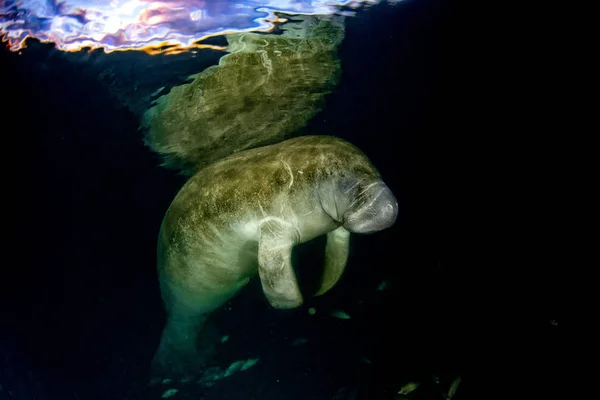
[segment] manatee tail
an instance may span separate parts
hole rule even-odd
[[[290,21],[280,26],[280,32],[267,34],[241,33],[227,35],[229,53],[222,57],[218,65],[209,68],[194,76],[193,82],[173,88],[168,94],[161,97],[145,113],[142,119],[146,145],[161,155],[164,167],[181,171],[184,175],[192,175],[201,168],[219,159],[240,151],[279,142],[297,133],[321,108],[325,97],[339,83],[340,65],[336,51],[344,36],[344,21],[342,16],[294,16]]]

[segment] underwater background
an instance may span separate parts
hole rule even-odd
[[[486,268],[494,254],[485,254],[481,226],[492,220],[485,201],[487,173],[478,167],[491,151],[484,134],[492,122],[486,118],[486,86],[493,77],[485,71],[480,53],[485,44],[477,35],[482,20],[461,4],[438,0],[411,0],[392,5],[381,3],[345,19],[345,36],[338,50],[341,64],[340,82],[299,134],[332,134],[350,141],[367,154],[399,201],[399,216],[394,227],[372,235],[352,235],[348,266],[340,282],[326,295],[307,299],[299,309],[281,311],[270,308],[256,280],[218,312],[219,325],[229,336],[217,359],[226,366],[237,360],[258,359],[256,365],[210,384],[152,381],[149,366],[165,322],[156,273],[156,241],[163,214],[187,178],[160,166],[161,160],[145,145],[139,117],[149,105],[147,98],[159,88],[176,86],[217,62],[224,52],[212,48],[170,55],[139,52],[64,52],[32,38],[19,52],[11,52],[5,42],[0,49],[4,194],[4,232],[10,236],[0,274],[0,399],[128,399],[181,398],[215,400],[284,400],[443,399],[456,378],[463,377],[452,399],[483,398],[476,383],[502,380],[478,369],[507,351],[519,353],[509,342],[527,349],[536,366],[545,364],[540,342],[552,340],[557,322],[546,317],[518,335],[502,322],[516,308],[501,284],[514,278]],[[322,261],[323,237],[294,248],[294,264],[302,284],[309,286]],[[226,44],[217,36],[206,41],[219,47]]]

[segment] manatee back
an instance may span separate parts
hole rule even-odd
[[[197,217],[201,219],[210,219],[220,216],[230,218],[237,213],[243,213],[255,208],[257,204],[267,204],[283,193],[291,196],[316,190],[321,182],[334,177],[338,178],[363,176],[379,177],[379,173],[364,153],[351,144],[337,137],[324,136],[305,136],[287,140],[283,142],[237,153],[220,160],[198,171],[183,187],[173,202],[172,207],[183,211],[190,208],[199,213]]]

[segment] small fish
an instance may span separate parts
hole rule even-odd
[[[224,377],[225,371],[221,370],[219,367],[215,366],[209,368],[204,371],[202,377],[196,382],[202,385],[206,387],[208,383],[209,384],[214,381],[222,379]]]
[[[157,96],[158,94],[164,90],[165,86],[163,86],[154,91],[151,95],[151,97]]]
[[[224,335],[221,339],[221,343],[225,343],[229,338],[229,335]]]
[[[239,371],[244,371],[254,366],[259,360],[259,358],[252,359],[244,360],[239,360],[232,363],[227,369],[221,377],[220,374],[218,380],[222,377],[226,377],[230,376]]]
[[[410,382],[406,384],[398,391],[399,396],[400,395],[406,395],[412,392],[418,388],[420,386],[420,382]]]
[[[224,376],[227,377],[240,370],[243,365],[244,365],[245,361],[243,360],[239,360],[234,362],[226,369]]]
[[[240,370],[240,371],[244,371],[254,366],[259,360],[259,358],[254,358],[256,359],[249,359],[245,361]]]
[[[345,312],[341,310],[332,310],[330,313],[330,315],[336,318],[343,319],[350,319],[351,317]]]
[[[168,398],[174,395],[178,392],[178,389],[172,388],[167,390],[162,394],[161,398]]]
[[[461,376],[458,376],[452,383],[445,398],[446,400],[450,400],[454,395],[461,381]]]
[[[311,315],[315,315],[316,311],[317,310],[313,307],[311,307],[308,309],[308,313]]]
[[[390,281],[388,280],[384,280],[378,285],[377,290],[379,291],[383,291],[389,288],[390,284]]]

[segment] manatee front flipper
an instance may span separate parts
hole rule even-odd
[[[325,252],[324,272],[320,283],[319,288],[315,294],[317,296],[324,294],[334,286],[340,278],[344,271],[348,257],[350,232],[340,226],[340,227],[328,233]]]
[[[258,247],[258,270],[263,290],[268,301],[274,308],[281,309],[295,308],[301,305],[303,300],[291,262],[292,247],[296,244],[296,231],[290,224],[278,219],[272,219],[260,225],[260,237]]]

